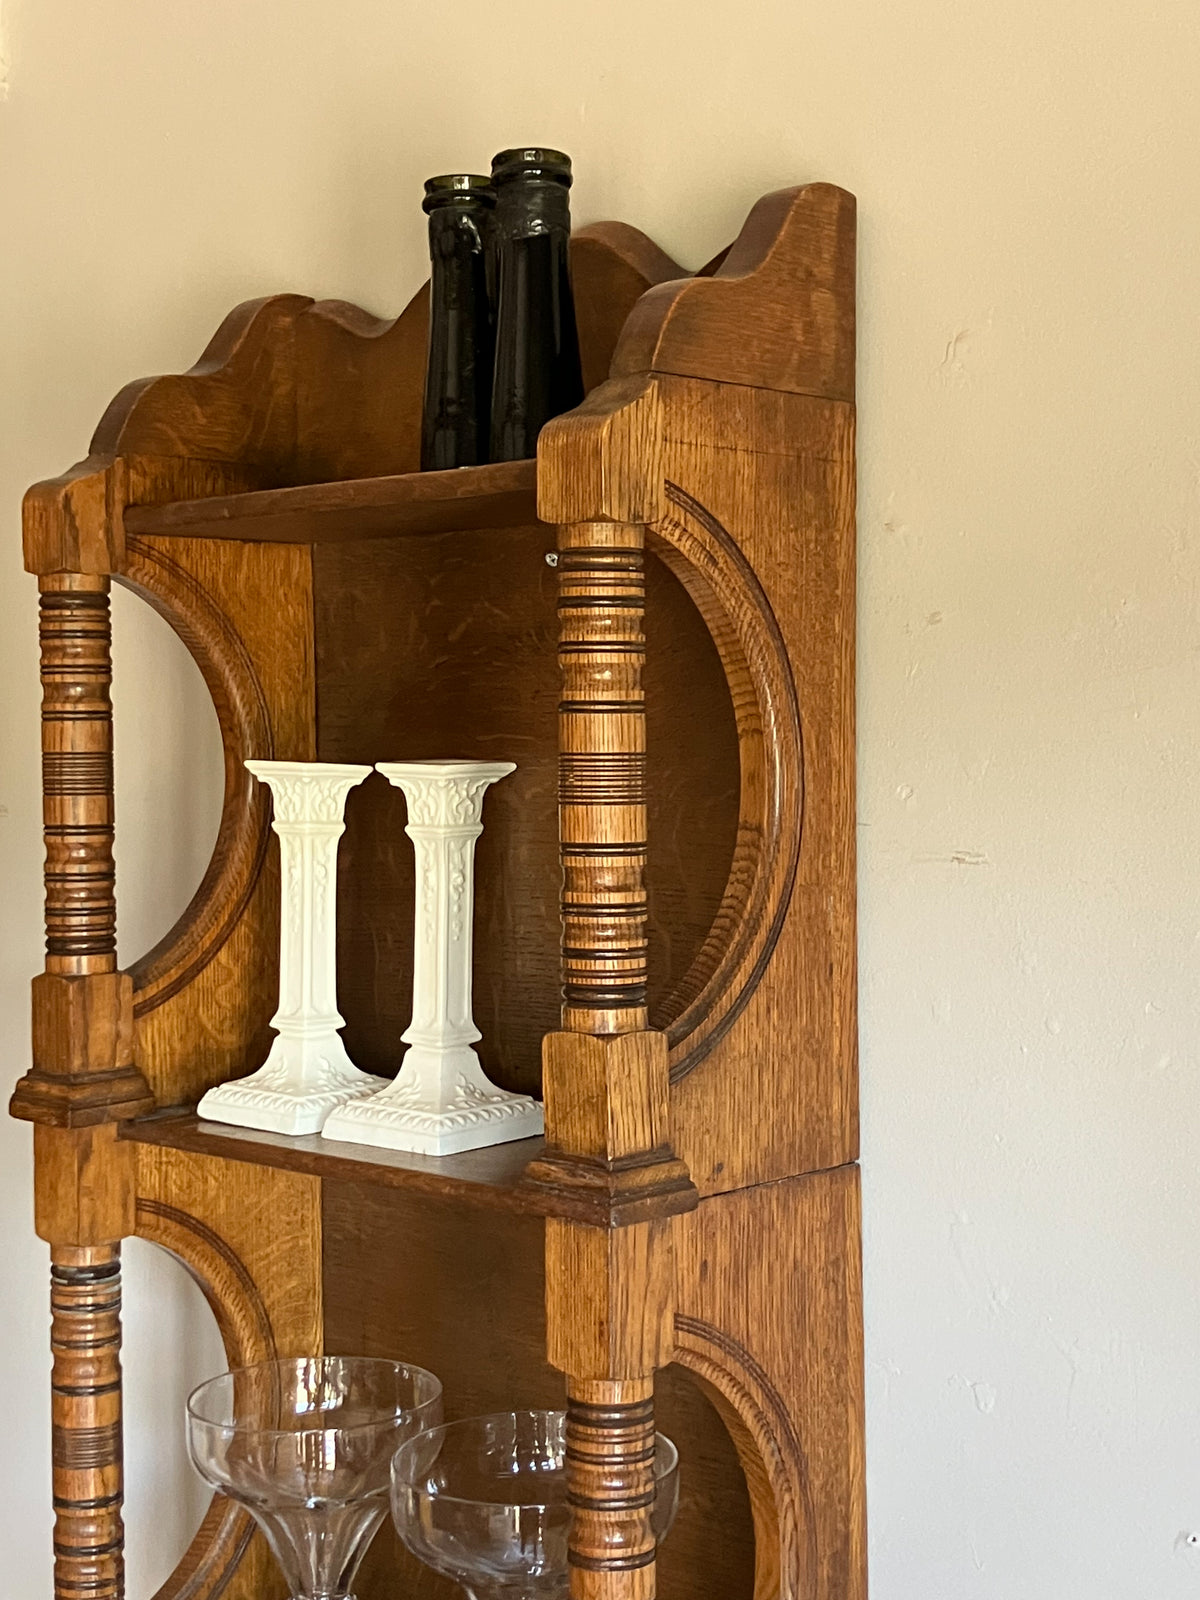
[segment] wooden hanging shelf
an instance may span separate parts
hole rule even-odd
[[[25,496],[24,559],[41,587],[47,959],[34,985],[33,1064],[14,1091],[12,1114],[35,1123],[35,1226],[51,1248],[56,1599],[123,1597],[119,1243],[133,1234],[173,1251],[205,1289],[233,1364],[321,1349],[407,1357],[440,1373],[451,1414],[565,1403],[571,1435],[575,1600],[693,1600],[866,1600],[854,912],[854,200],[817,183],[765,196],[712,267],[691,277],[634,228],[610,223],[578,232],[571,253],[587,399],[541,433],[538,461],[418,474],[427,290],[391,323],[341,303],[283,294],[236,309],[191,372],[132,383],[109,406],[83,463]],[[278,988],[278,860],[263,794],[243,769],[246,758],[367,762],[444,757],[516,761],[491,799],[478,853],[475,1007],[484,1069],[502,1087],[544,1097],[547,1138],[438,1160],[199,1124],[191,1110],[207,1089],[264,1060]],[[115,579],[168,618],[203,671],[222,728],[227,786],[215,856],[190,906],[162,943],[122,970],[115,933],[109,587]],[[339,867],[338,997],[349,1055],[367,1071],[394,1074],[407,1017],[413,871],[400,792],[371,778],[351,793]],[[278,1577],[241,1510],[216,1501],[160,1600],[276,1600]],[[681,1446],[683,1501],[675,1531],[656,1554],[645,1509],[647,1444],[656,1424]],[[359,1600],[450,1600],[384,1530],[358,1578]]]

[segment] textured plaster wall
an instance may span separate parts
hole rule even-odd
[[[759,192],[809,176],[856,190],[861,205],[861,941],[871,1546],[875,1600],[1182,1600],[1200,1585],[1200,1328],[1194,1293],[1200,1132],[1194,1093],[1199,892],[1196,844],[1200,415],[1197,308],[1200,13],[1192,0],[1147,5],[774,0],[727,7],[689,0],[572,0],[527,12],[401,0],[106,0],[2,0],[7,91],[0,105],[0,1038],[7,1082],[27,1061],[27,979],[40,962],[35,597],[18,564],[18,502],[23,485],[76,459],[108,398],[130,377],[189,364],[229,305],[285,287],[395,311],[423,275],[419,180],[525,138],[561,142],[577,159],[576,218],[624,217],[694,267],[728,239]],[[215,741],[197,678],[154,618],[117,606],[122,950],[126,961],[164,929],[200,874],[214,825]],[[131,1600],[147,1600],[199,1513],[177,1445],[183,1387],[220,1358],[192,1287],[148,1251],[129,1251]],[[30,1231],[28,1130],[0,1124],[4,1593],[18,1600],[48,1595],[44,1252]]]

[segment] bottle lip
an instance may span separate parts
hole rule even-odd
[[[495,205],[495,194],[488,177],[478,174],[463,173],[438,175],[425,180],[423,209],[427,212],[438,206],[466,198],[478,201],[487,205]]]
[[[569,188],[572,182],[571,158],[563,152],[546,147],[522,147],[501,151],[493,158],[491,166],[491,180],[493,184],[505,182],[517,177],[523,177],[558,183]]]

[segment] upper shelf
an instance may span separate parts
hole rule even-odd
[[[427,285],[392,322],[343,303],[277,294],[232,311],[193,369],[130,384],[113,399],[93,437],[89,456],[68,472],[28,490],[23,515],[26,566],[32,573],[120,574],[126,569],[125,533],[291,542],[512,526],[534,521],[532,463],[464,471],[458,486],[443,472],[426,485],[417,478],[429,306]],[[638,230],[619,223],[596,224],[573,235],[571,257],[585,391],[589,397],[608,380],[687,379],[851,402],[854,395],[854,200],[830,184],[812,184],[763,196],[732,245],[697,275],[689,275]],[[603,470],[574,461],[578,514],[556,520],[647,519],[637,507],[612,509]],[[606,390],[603,405],[614,403],[620,387]]]
[[[536,463],[533,459],[480,466],[321,483],[125,508],[125,528],[131,534],[269,542],[300,543],[526,526],[536,522]]]

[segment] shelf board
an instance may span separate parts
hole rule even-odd
[[[128,534],[266,542],[306,543],[527,526],[536,522],[536,460],[529,460],[439,471],[330,482],[125,508],[124,519]]]
[[[341,1181],[364,1183],[528,1214],[550,1215],[559,1212],[553,1198],[520,1183],[527,1164],[541,1154],[545,1144],[541,1137],[512,1142],[440,1158],[325,1140],[320,1135],[288,1136],[200,1120],[192,1111],[167,1111],[121,1124],[120,1136],[133,1142],[247,1162]]]

